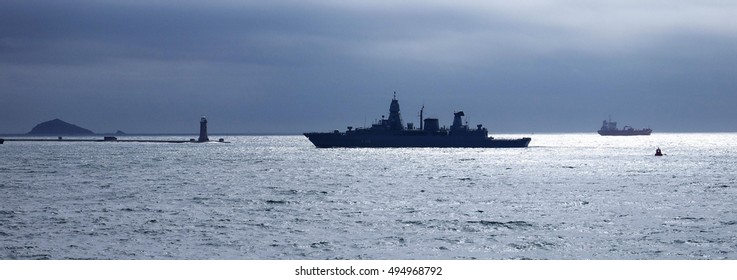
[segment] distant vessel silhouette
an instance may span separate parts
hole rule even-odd
[[[621,129],[617,129],[617,122],[613,122],[610,117],[609,121],[604,120],[601,128],[597,131],[599,135],[606,136],[629,136],[646,135],[650,135],[652,131],[650,128],[640,129],[635,129],[629,126],[625,126]]]
[[[465,115],[463,111],[455,112],[453,123],[449,129],[439,126],[438,118],[429,118],[423,119],[422,115],[424,108],[420,110],[420,128],[416,130],[412,123],[403,124],[400,113],[399,104],[395,94],[390,105],[390,111],[388,119],[382,119],[368,128],[359,128],[347,127],[347,131],[343,132],[336,130],[332,132],[312,132],[303,134],[318,148],[342,147],[448,147],[487,148],[520,148],[528,146],[531,138],[527,137],[516,139],[497,139],[488,136],[488,131],[479,124],[476,129],[470,129],[464,124],[462,119]]]

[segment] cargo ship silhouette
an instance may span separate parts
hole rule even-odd
[[[625,126],[621,129],[617,129],[617,122],[612,122],[610,117],[609,121],[604,120],[601,128],[597,131],[599,135],[606,136],[633,136],[642,135],[646,136],[651,134],[652,132],[651,128],[640,129],[635,129],[629,126]]]

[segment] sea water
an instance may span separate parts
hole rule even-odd
[[[0,145],[0,259],[737,259],[737,134],[681,134],[655,133],[651,136],[606,137],[590,134],[507,135],[511,137],[532,136],[529,149],[443,149],[439,148],[317,149],[304,136],[227,136],[228,143],[10,142]],[[184,139],[189,137],[127,137],[119,139]],[[653,156],[659,146],[666,156]]]

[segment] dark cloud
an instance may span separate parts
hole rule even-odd
[[[604,4],[575,1],[529,3],[460,1],[453,3],[426,1],[265,1],[8,1],[0,4],[0,133],[26,132],[37,123],[58,117],[98,131],[165,132],[192,132],[200,115],[209,115],[214,132],[293,133],[364,125],[385,114],[393,91],[397,91],[406,120],[412,120],[424,103],[427,112],[447,123],[453,110],[465,110],[472,119],[500,132],[593,131],[607,115],[634,126],[650,126],[657,131],[735,131],[737,114],[729,105],[737,103],[737,84],[732,80],[737,72],[737,28],[731,18],[737,10],[731,2],[705,4],[684,2],[646,3],[631,1]]]

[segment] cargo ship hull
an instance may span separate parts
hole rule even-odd
[[[599,129],[598,134],[602,136],[647,136],[651,134],[653,130],[649,129],[643,129],[641,130],[600,130]]]

